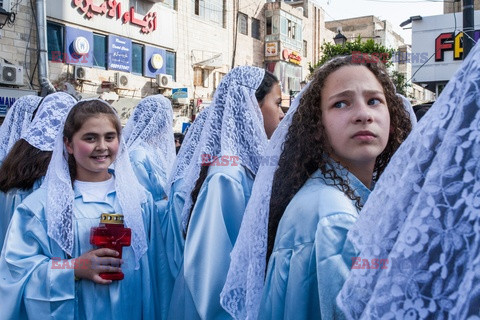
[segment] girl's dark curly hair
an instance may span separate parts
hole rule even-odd
[[[352,55],[334,58],[316,70],[309,87],[304,93],[297,110],[293,116],[291,125],[286,136],[282,153],[279,159],[278,167],[275,173],[271,193],[270,210],[268,226],[267,262],[272,252],[278,225],[288,204],[311,175],[319,168],[325,177],[332,179],[333,185],[343,192],[351,199],[356,201],[357,208],[361,209],[360,198],[354,192],[347,181],[332,168],[326,165],[330,148],[325,129],[321,121],[322,117],[321,104],[322,93],[327,77],[335,71],[344,66],[355,65],[360,65],[352,61]],[[378,180],[393,154],[408,135],[411,129],[411,124],[408,113],[404,108],[401,98],[397,97],[395,87],[382,63],[369,62],[361,64],[372,72],[383,87],[384,92],[390,115],[391,130],[386,148],[376,159],[373,177],[374,181]]]

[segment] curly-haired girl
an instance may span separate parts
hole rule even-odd
[[[383,65],[379,63],[354,64],[350,55],[333,59],[317,70],[312,80],[297,99],[271,141],[266,155],[278,161],[278,166],[264,166],[260,168],[245,215],[237,242],[232,254],[232,261],[221,299],[222,304],[235,318],[286,319],[330,319],[341,317],[335,299],[351,266],[356,250],[346,239],[347,232],[357,219],[359,210],[366,200],[374,184],[385,168],[394,152],[407,136],[411,128],[409,117]]]

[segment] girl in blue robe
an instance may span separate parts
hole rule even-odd
[[[351,267],[356,250],[345,236],[358,217],[358,212],[365,202],[375,181],[380,175],[392,155],[408,134],[411,124],[400,98],[395,95],[395,89],[383,65],[370,63],[360,65],[352,62],[351,56],[334,58],[318,69],[312,80],[296,99],[272,138],[265,154],[272,161],[260,167],[236,244],[231,256],[232,261],[221,297],[222,306],[236,319],[341,319],[343,315],[336,304],[335,299]]]
[[[163,257],[164,249],[158,245],[154,237],[161,237],[151,195],[143,189],[135,178],[124,143],[120,136],[120,121],[113,109],[101,100],[93,99],[79,102],[68,115],[63,132],[57,136],[51,162],[44,183],[18,206],[13,217],[0,261],[0,299],[2,303],[1,319],[45,318],[94,319],[101,317],[112,319],[160,319],[164,318],[170,295],[160,292],[169,281],[168,265]],[[131,229],[131,245],[123,248],[123,258],[118,260],[118,252],[105,248],[95,248],[90,242],[90,228],[99,226],[101,213],[123,213],[125,226]],[[101,272],[124,272],[124,279],[117,281],[107,280],[100,277]],[[112,163],[115,170],[108,170]]]
[[[281,94],[278,81],[273,75],[255,67],[237,67],[225,76],[217,89],[201,134],[185,173],[183,180],[185,199],[182,215],[182,225],[185,235],[185,241],[183,265],[177,276],[169,313],[169,319],[226,319],[230,317],[220,305],[220,292],[223,286],[228,268],[230,252],[234,245],[246,205],[250,197],[253,181],[268,139],[284,115],[280,108]],[[189,147],[184,143],[181,149]],[[261,85],[265,78],[265,85]]]
[[[192,124],[189,128],[184,139],[184,145],[180,149],[174,163],[172,172],[171,172],[167,186],[168,198],[164,221],[162,222],[165,238],[165,243],[168,243],[167,250],[168,260],[173,277],[176,278],[183,262],[184,237],[181,220],[181,216],[185,200],[183,181],[186,168],[189,164],[195,148],[198,143],[205,121],[211,108],[207,107],[199,113]]]
[[[162,95],[153,95],[145,98],[137,105],[129,119],[123,131],[124,138],[127,146],[134,171],[139,181],[152,195],[156,203],[163,209],[166,204],[166,195],[165,191],[167,180],[174,162],[176,154],[172,124],[173,120],[173,113],[170,101]]]
[[[63,124],[68,113],[76,101],[73,97],[62,92],[49,95],[39,104],[41,97],[29,96],[23,99],[21,98],[15,102],[21,105],[11,107],[25,110],[17,112],[25,115],[27,124],[21,122],[17,115],[18,122],[16,126],[11,126],[12,132],[8,144],[14,142],[12,146],[6,146],[4,150],[9,150],[0,168],[0,251],[3,246],[9,223],[15,209],[23,200],[27,196],[41,185],[49,164],[56,136],[63,128]],[[25,111],[27,105],[32,109],[38,107],[35,113],[35,117],[30,124],[30,117],[32,117],[33,110],[29,112]],[[17,137],[17,142],[13,141],[11,137]],[[0,137],[0,141],[6,142],[6,140]],[[18,114],[14,111],[13,115]]]
[[[366,260],[379,257],[389,261],[385,269],[361,268],[352,270],[337,298],[338,303],[349,319],[478,319],[480,312],[480,147],[480,44],[477,43],[445,87],[441,94],[391,160],[364,207],[356,224],[350,231],[348,237],[360,251],[359,256]]]

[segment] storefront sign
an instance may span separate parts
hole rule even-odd
[[[129,39],[120,37],[112,35],[108,36],[108,70],[116,70],[128,72],[131,72],[131,63],[132,41]]]
[[[157,74],[166,73],[166,51],[163,49],[149,46],[145,46],[144,57],[144,76],[148,77],[155,78]]]
[[[266,57],[270,57],[277,56],[278,54],[278,42],[267,42],[265,45],[265,55]]]
[[[301,61],[301,57],[298,52],[294,51],[292,51],[288,56],[288,61],[295,64],[300,65]]]
[[[184,87],[185,88],[173,88],[172,91],[172,99],[176,100],[184,98],[188,98],[188,88]]]
[[[123,24],[129,23],[141,27],[141,33],[150,33],[157,29],[157,19],[156,12],[149,12],[141,19],[135,18],[135,11],[134,7],[130,7],[130,9],[122,13],[122,3],[115,0],[105,0],[102,4],[98,5],[93,4],[93,0],[72,0],[72,3],[78,10],[82,14],[88,19],[92,19],[94,15],[105,15],[110,18],[122,19]]]
[[[62,58],[60,52],[52,52],[52,60],[56,62],[60,62],[61,61],[70,64],[79,65],[89,67],[93,67],[93,33],[90,31],[74,28],[66,25],[65,30],[65,54]]]
[[[453,51],[453,60],[463,60],[463,48],[462,44],[463,32],[460,32],[455,35],[450,32],[442,33],[436,37],[435,42],[435,61],[444,61],[444,51]],[[480,30],[474,30],[474,41],[477,42],[480,37]]]

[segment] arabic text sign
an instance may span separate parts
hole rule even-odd
[[[117,70],[127,72],[131,72],[131,63],[132,45],[132,41],[129,39],[112,35],[108,35],[108,70]]]

